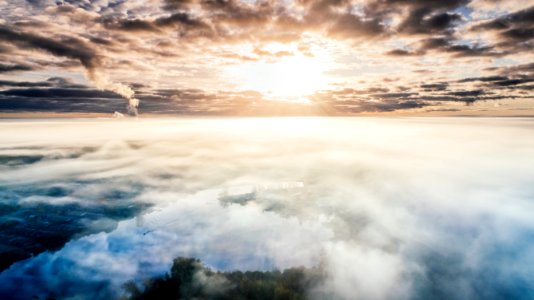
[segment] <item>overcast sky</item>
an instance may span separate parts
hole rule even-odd
[[[134,112],[138,108],[140,113],[233,115],[312,114],[336,115],[369,112],[472,112],[503,111],[532,113],[534,96],[534,0],[294,0],[272,1],[234,0],[94,1],[0,0],[0,112],[88,112],[93,113]]]

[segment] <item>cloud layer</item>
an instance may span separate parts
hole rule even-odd
[[[413,119],[287,118],[275,123],[267,119],[244,119],[132,121],[98,121],[2,122],[2,156],[40,155],[40,160],[13,162],[2,166],[0,181],[9,191],[21,186],[46,187],[63,186],[62,195],[23,195],[15,200],[22,205],[41,203],[60,207],[70,202],[95,207],[116,203],[151,204],[150,208],[136,218],[118,223],[115,230],[73,239],[57,252],[47,252],[15,264],[0,274],[0,295],[73,297],[80,294],[96,299],[117,298],[125,292],[121,285],[129,279],[139,283],[144,279],[165,273],[176,256],[197,256],[210,267],[222,270],[267,270],[301,266],[324,266],[327,276],[322,284],[309,291],[310,296],[329,294],[335,299],[419,299],[440,298],[529,299],[534,294],[532,260],[533,254],[532,183],[534,164],[531,119]],[[124,199],[104,196],[104,192],[129,187],[137,191]]]
[[[475,0],[417,1],[363,0],[298,0],[288,1],[194,0],[188,1],[156,0],[145,3],[117,1],[43,1],[6,1],[0,21],[0,79],[19,82],[44,80],[61,75],[79,83],[114,92],[127,99],[129,107],[134,114],[139,100],[148,112],[177,114],[273,114],[278,109],[310,114],[343,114],[414,109],[424,110],[428,106],[448,106],[451,102],[470,103],[475,101],[512,99],[532,100],[532,70],[524,68],[532,63],[533,29],[532,18],[534,2]],[[325,86],[309,94],[298,95],[311,102],[310,106],[275,108],[264,100],[296,100],[277,96],[270,90],[278,87],[267,84],[264,90],[250,89],[242,82],[270,80],[265,71],[280,62],[280,69],[295,67],[282,62],[293,59],[306,59],[308,65],[325,65],[313,72],[324,77]],[[8,93],[0,96],[1,111],[69,111],[102,112],[101,105],[87,106],[64,103],[57,109],[48,106],[44,99],[22,98]],[[464,79],[502,76],[501,69],[518,69],[506,75],[507,84],[470,81]],[[302,74],[289,79],[297,86],[312,83]],[[230,70],[236,69],[254,71],[235,76]],[[187,96],[192,90],[195,97],[195,104]],[[437,90],[422,87],[436,85],[443,87]],[[112,104],[108,111],[112,113],[116,109]]]

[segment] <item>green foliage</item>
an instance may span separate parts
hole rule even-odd
[[[307,291],[316,286],[325,278],[320,268],[290,268],[281,272],[277,270],[264,272],[254,271],[215,272],[205,266],[197,259],[180,257],[175,259],[169,275],[146,282],[142,291],[131,281],[124,286],[130,294],[130,299],[140,300],[147,299],[204,299],[227,300],[243,300],[247,299],[262,300],[297,300],[306,299]]]

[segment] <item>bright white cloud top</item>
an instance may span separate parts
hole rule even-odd
[[[27,296],[54,293],[58,296],[73,297],[81,294],[93,299],[118,297],[123,294],[122,284],[129,279],[138,281],[167,272],[174,256],[192,256],[219,270],[268,270],[275,268],[323,265],[328,275],[326,280],[309,293],[311,298],[326,293],[340,299],[425,299],[442,296],[451,299],[500,299],[503,295],[516,299],[528,299],[534,294],[533,232],[534,124],[531,119],[470,119],[286,118],[274,122],[270,119],[193,119],[146,121],[111,120],[5,121],[0,123],[2,142],[0,156],[9,162],[2,165],[0,175],[1,195],[17,207],[46,207],[50,218],[64,206],[76,204],[88,211],[103,208],[151,205],[135,217],[116,223],[112,213],[86,223],[93,234],[75,237],[55,252],[45,252],[14,264],[0,275],[0,294]]]

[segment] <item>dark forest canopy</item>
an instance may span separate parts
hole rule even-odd
[[[326,276],[320,267],[306,268],[302,267],[296,268],[290,268],[283,271],[250,271],[216,272],[202,264],[198,259],[180,257],[175,259],[170,274],[147,281],[141,289],[134,282],[128,282],[125,286],[130,295],[130,299],[140,300],[145,299],[218,299],[222,300],[259,299],[283,299],[292,300],[307,299],[307,293],[323,281]]]

